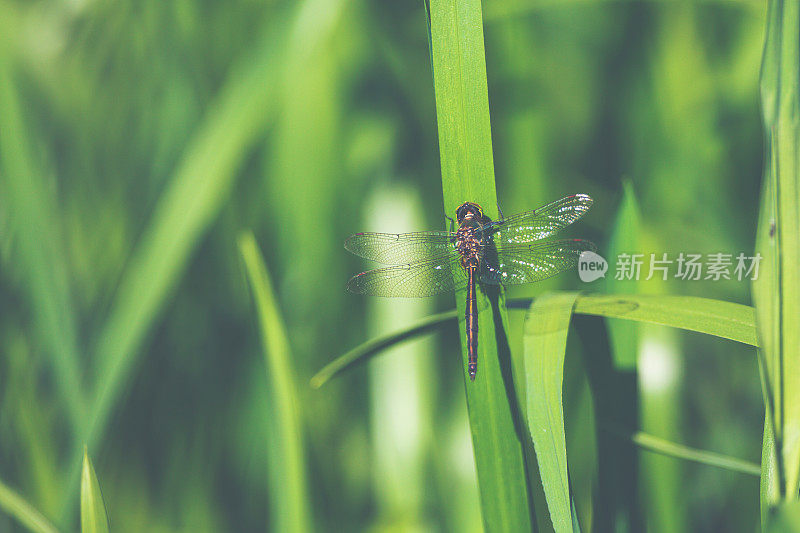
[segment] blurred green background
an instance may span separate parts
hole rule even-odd
[[[435,335],[399,346],[315,391],[307,385],[311,376],[329,361],[361,342],[453,306],[452,296],[415,301],[370,299],[345,293],[345,281],[366,266],[341,248],[346,235],[360,231],[403,231],[444,228],[435,110],[424,6],[419,0],[389,2],[332,0],[0,1],[0,478],[67,531],[76,528],[79,453],[88,442],[114,531],[263,531],[276,522],[269,501],[284,488],[270,483],[271,415],[264,358],[237,238],[252,229],[266,261],[289,340],[302,426],[312,528],[324,531],[478,531],[482,529],[459,357],[461,329],[452,324]],[[498,194],[505,215],[529,210],[576,191],[593,195],[596,206],[571,232],[608,249],[626,184],[638,201],[643,252],[752,252],[764,149],[757,88],[766,6],[748,1],[484,0],[485,40]],[[671,440],[760,462],[763,410],[753,348],[700,335],[650,328],[639,350],[639,412],[635,420],[643,430]],[[750,531],[758,525],[758,478],[638,452],[636,504],[651,531]],[[750,304],[749,282],[672,281],[637,284],[639,291],[695,295]],[[588,288],[567,274],[540,284],[515,288],[511,296],[531,296],[556,288]],[[520,345],[522,313],[511,312],[511,347]],[[22,531],[10,517],[0,513],[0,531]],[[580,457],[582,442],[571,442],[567,420],[569,457]],[[597,281],[589,290],[634,290]],[[595,341],[582,335],[574,350]]]

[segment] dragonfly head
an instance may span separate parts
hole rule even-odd
[[[464,202],[456,211],[456,219],[459,224],[463,223],[465,221],[473,221],[480,222],[483,218],[483,213],[482,209],[478,204],[470,202]]]

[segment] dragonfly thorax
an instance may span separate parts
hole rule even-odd
[[[481,237],[477,226],[466,224],[462,224],[456,232],[456,237],[455,246],[458,252],[461,256],[461,266],[466,269],[471,266],[477,267],[479,264],[483,246]]]

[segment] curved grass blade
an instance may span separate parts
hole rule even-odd
[[[490,123],[481,0],[429,0],[428,7],[431,53],[445,212],[451,215],[464,200],[481,204],[487,215],[496,220],[498,215]],[[523,445],[516,432],[518,411],[512,385],[507,390],[504,375],[510,375],[511,359],[507,336],[508,324],[502,290],[497,290],[492,298],[492,305],[487,305],[487,294],[478,291],[478,341],[480,356],[476,381],[470,382],[466,370],[467,346],[462,336],[462,352],[468,408],[484,525],[488,531],[531,531],[531,520]],[[460,317],[464,316],[466,301],[460,298],[457,302]]]
[[[755,346],[758,344],[755,326],[755,316],[753,307],[719,300],[685,296],[655,295],[586,295],[580,297],[576,306],[575,313],[611,317],[663,325],[716,336]]]
[[[619,318],[634,321],[664,325],[711,335],[755,346],[757,342],[754,309],[744,305],[718,300],[686,296],[627,295],[622,296],[585,294],[578,297],[574,312],[579,314]],[[311,386],[318,388],[343,371],[363,362],[394,344],[432,331],[442,325],[459,317],[459,311],[455,309],[428,317],[409,327],[366,342],[349,351],[328,364],[311,379]],[[508,309],[523,309],[531,306],[532,299],[516,299],[507,301]]]
[[[100,488],[94,468],[88,455],[88,451],[84,448],[83,466],[81,480],[81,533],[108,533],[109,527],[107,513]]]
[[[601,428],[621,438],[629,440],[638,447],[655,453],[674,458],[720,468],[757,477],[760,476],[761,468],[758,464],[719,453],[693,448],[666,440],[640,431],[632,432],[601,425]]]
[[[555,532],[573,531],[572,503],[570,495],[567,463],[562,394],[564,363],[568,329],[578,293],[574,292],[545,293],[535,300],[526,315],[524,330],[524,347],[527,425],[533,441],[548,507]]]
[[[270,509],[275,531],[301,533],[312,530],[308,505],[309,498],[306,485],[306,470],[304,460],[304,449],[300,422],[299,405],[291,363],[290,347],[282,317],[276,301],[268,273],[252,233],[247,232],[239,237],[238,244],[245,266],[248,280],[256,306],[269,384],[268,401],[272,440],[269,444],[269,482],[271,502]]]
[[[36,509],[22,497],[1,481],[0,482],[0,507],[8,514],[17,520],[29,530],[35,533],[58,533],[57,529]]]
[[[378,337],[360,345],[339,357],[327,365],[312,377],[310,385],[315,388],[319,388],[334,376],[356,364],[396,344],[433,331],[441,325],[459,317],[456,309],[430,316],[404,329]]]

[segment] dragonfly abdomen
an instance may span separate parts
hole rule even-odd
[[[478,321],[476,289],[476,274],[477,266],[473,265],[467,266],[468,274],[468,280],[467,297],[465,318],[468,349],[468,371],[470,379],[474,381],[476,375],[477,367]]]

